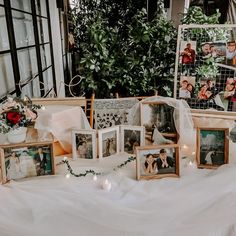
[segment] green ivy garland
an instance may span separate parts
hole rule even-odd
[[[91,170],[87,170],[83,173],[78,174],[74,173],[74,172],[67,158],[66,158],[60,162],[67,165],[67,169],[70,174],[75,177],[84,177],[89,174],[96,175],[103,175],[106,173],[102,172],[94,172],[96,171],[89,169]],[[137,157],[132,156],[130,157],[128,157],[128,159],[119,165],[113,168],[113,171],[116,171],[122,168],[128,164],[129,163],[137,159],[135,158]]]

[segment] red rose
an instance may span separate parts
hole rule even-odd
[[[15,125],[20,122],[21,118],[22,117],[20,113],[15,111],[11,111],[13,112],[8,112],[6,116],[7,120],[14,125]]]

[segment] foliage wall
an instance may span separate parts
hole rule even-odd
[[[158,90],[159,94],[166,96],[170,96],[173,89],[173,76],[175,57],[177,32],[172,23],[165,18],[163,11],[163,6],[162,1],[158,2],[159,9],[157,15],[151,22],[147,21],[146,2],[138,0],[116,0],[112,1],[106,0],[101,1],[97,0],[82,0],[78,1],[74,1],[75,6],[71,12],[73,21],[77,52],[79,56],[77,62],[78,72],[83,79],[81,89],[87,93],[94,91],[96,92],[96,97],[109,97],[110,93],[118,92],[122,96],[135,96],[150,95],[150,91],[154,89]]]

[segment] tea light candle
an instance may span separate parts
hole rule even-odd
[[[102,188],[107,191],[110,191],[111,187],[111,182],[108,181],[108,179],[105,179],[102,184]]]
[[[93,181],[97,181],[97,175],[94,175],[93,177]]]

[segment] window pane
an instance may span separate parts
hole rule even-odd
[[[15,89],[15,85],[13,71],[11,58],[10,54],[2,54],[4,55],[0,55],[0,75],[1,81],[0,92],[0,96],[2,96],[6,94],[8,92]]]
[[[31,82],[29,83],[23,87],[22,86],[21,93],[21,97],[24,97],[26,95],[31,98],[32,98],[33,94],[32,96],[32,88],[33,90],[32,86]]]
[[[44,73],[43,71],[43,77],[45,89],[45,92],[49,91],[52,87],[53,89],[53,80],[52,71],[52,67],[48,68]]]
[[[51,64],[50,44],[48,44],[40,46],[41,53],[42,69],[46,69],[45,68],[50,66]]]
[[[0,0],[0,4],[3,4],[3,0]]]
[[[23,47],[36,44],[35,43],[34,34],[32,16],[30,15],[25,13],[14,11],[12,11],[13,18],[14,30],[16,42],[16,46],[19,47]]]
[[[0,7],[0,30],[1,28],[0,33],[0,51],[9,49],[9,42],[7,28],[5,14],[4,8],[2,7]]]
[[[40,88],[40,86],[39,77],[35,78],[32,82],[33,88],[33,97],[37,98],[35,97],[41,97]]]
[[[48,25],[48,20],[40,17],[37,17],[38,24],[39,36],[39,41],[41,45],[41,43],[45,43],[49,42],[49,38]]]
[[[46,1],[44,0],[37,0],[36,3],[36,14],[42,16],[47,17],[46,5]]]
[[[11,0],[11,7],[14,8],[22,10],[22,11],[31,12],[31,5],[30,0]]]
[[[31,81],[26,85],[22,88],[22,95],[20,96],[24,97],[26,95],[30,97],[30,98],[34,98],[41,97],[40,91],[39,78],[40,77],[36,77],[35,79]]]
[[[21,83],[28,79],[29,79],[35,76],[38,72],[37,61],[36,52],[35,48],[28,48],[30,49],[26,49],[18,51],[18,57],[20,73]]]

